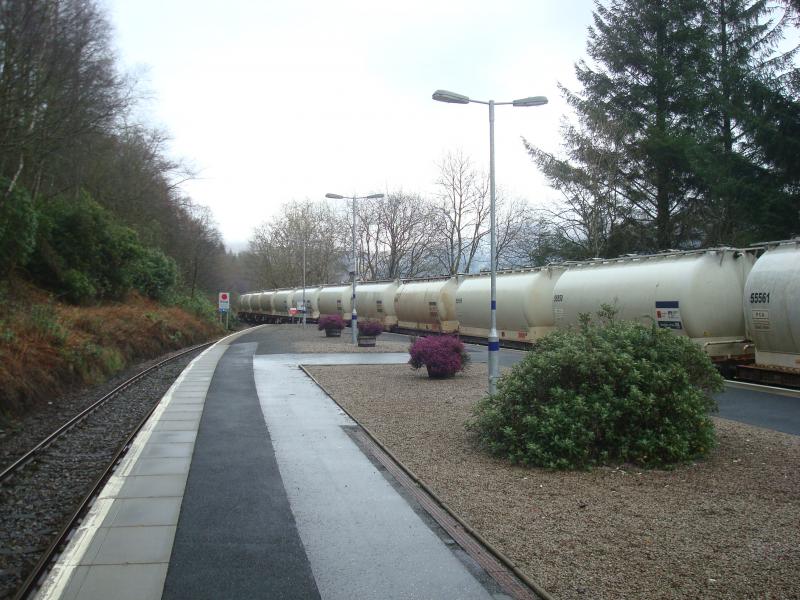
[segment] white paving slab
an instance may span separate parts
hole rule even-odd
[[[254,357],[254,371],[256,386],[284,484],[321,596],[325,600],[348,600],[355,598],[405,599],[410,598],[452,599],[493,598],[362,452],[342,427],[356,425],[315,383],[298,368],[298,364],[398,364],[408,362],[407,353],[372,354],[278,355],[258,355]]]

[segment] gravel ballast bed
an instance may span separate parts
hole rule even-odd
[[[586,472],[557,472],[517,467],[484,454],[464,427],[474,403],[482,397],[486,386],[486,365],[476,364],[452,380],[429,380],[424,373],[397,366],[309,367],[310,371],[329,392],[457,512],[524,571],[557,598],[800,598],[800,441],[798,437],[715,418],[719,444],[707,460],[666,471],[646,471],[629,465]]]
[[[188,363],[203,350],[198,350],[157,369],[110,400],[45,450],[19,474],[0,488],[0,599],[11,597],[20,584],[109,463],[114,454],[144,416],[169,388]],[[66,419],[60,419],[65,406],[76,407],[83,404],[79,398],[71,396],[64,404],[54,402],[60,410],[47,411],[45,420],[49,423],[43,436],[37,427],[28,432],[23,428],[14,437],[16,447],[32,446],[75,413],[70,411]],[[115,387],[107,383],[102,393],[90,392],[89,396],[98,397]]]

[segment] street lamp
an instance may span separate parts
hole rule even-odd
[[[490,159],[490,257],[491,265],[490,328],[488,342],[488,392],[493,395],[496,391],[496,383],[499,376],[499,338],[496,325],[496,261],[495,182],[494,131],[494,106],[499,105],[512,105],[516,107],[541,106],[548,103],[547,97],[541,96],[528,97],[507,102],[484,101],[471,99],[467,96],[444,90],[438,90],[433,93],[432,98],[437,101],[458,104],[478,103],[489,105]]]
[[[303,328],[306,328],[307,317],[306,290],[306,246],[308,242],[320,242],[323,240],[314,240],[304,239],[300,240],[294,239],[289,239],[286,241],[293,243],[298,243],[302,244],[303,258],[302,282],[303,288],[302,296],[303,314],[302,320]]]
[[[344,196],[332,193],[327,193],[325,197],[332,199],[349,199],[353,201],[353,211],[352,234],[353,241],[352,260],[352,296],[351,301],[352,313],[351,317],[352,343],[357,345],[357,336],[358,332],[356,302],[356,208],[356,202],[360,199],[377,199],[385,197],[382,193],[365,196]]]

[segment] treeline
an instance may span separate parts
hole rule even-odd
[[[190,168],[167,157],[165,134],[132,119],[138,99],[136,82],[122,72],[112,50],[110,24],[97,0],[1,0],[0,5],[0,237],[0,277],[23,276],[67,300],[87,302],[122,298],[132,288],[160,301],[184,293],[193,298],[198,290],[214,289],[215,263],[227,260],[220,235],[208,210],[182,195],[178,185],[191,175]]]
[[[358,200],[355,213],[356,261],[359,277],[369,280],[403,278],[472,272],[489,266],[489,179],[461,152],[447,154],[440,162],[435,194],[430,197],[398,190],[386,193],[383,198]],[[301,285],[303,278],[303,253],[305,245],[307,284],[345,280],[352,264],[353,230],[352,199],[339,201],[293,202],[285,205],[276,217],[257,228],[242,262],[250,289]],[[525,201],[506,199],[501,190],[498,196],[497,222],[498,226],[498,267],[508,267],[530,264],[542,232],[542,221]]]
[[[570,258],[719,245],[742,245],[800,234],[800,75],[796,66],[797,47],[788,43],[786,33],[797,39],[798,2],[780,3],[764,0],[666,0],[659,2],[616,0],[597,4],[587,43],[588,59],[575,64],[579,90],[560,89],[578,119],[563,126],[563,154],[556,156],[526,142],[528,151],[553,188],[563,193],[564,205],[550,218],[549,254]]]

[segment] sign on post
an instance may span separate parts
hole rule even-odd
[[[218,299],[219,309],[221,312],[225,312],[229,311],[230,307],[230,297],[228,292],[220,292]]]

